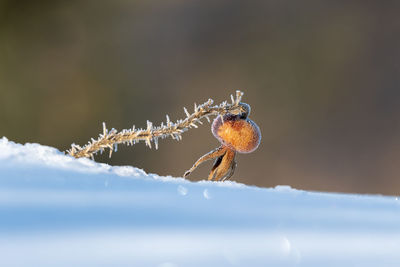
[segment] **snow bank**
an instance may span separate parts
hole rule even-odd
[[[35,144],[16,144],[3,137],[0,141],[0,266],[149,266],[162,267],[185,266],[400,266],[400,202],[397,197],[368,196],[320,193],[302,191],[283,186],[268,189],[247,186],[233,182],[192,182],[179,178],[157,176],[132,167],[124,166],[119,167],[102,164],[86,159],[74,159],[53,148]]]

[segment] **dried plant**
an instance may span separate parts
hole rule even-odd
[[[251,153],[257,149],[261,141],[261,133],[259,128],[256,123],[249,118],[251,108],[249,104],[243,103],[238,104],[244,108],[240,113],[236,114],[229,113],[222,116],[219,116],[213,121],[211,129],[213,134],[221,144],[219,147],[200,157],[188,171],[186,171],[183,177],[187,177],[189,175],[202,163],[209,160],[215,159],[214,164],[208,177],[208,180],[223,181],[230,178],[233,175],[237,165],[235,158],[237,153]]]
[[[177,140],[181,140],[184,132],[191,128],[197,128],[198,127],[197,123],[203,124],[202,123],[201,119],[206,118],[210,122],[209,116],[218,115],[223,115],[228,113],[235,114],[243,112],[243,106],[239,104],[244,93],[240,91],[236,91],[236,99],[231,94],[231,103],[225,101],[218,105],[213,106],[213,100],[210,99],[200,106],[194,105],[194,111],[191,115],[184,107],[184,111],[186,115],[185,119],[176,121],[175,123],[171,122],[168,114],[166,117],[166,124],[162,123],[159,127],[154,127],[150,121],[147,121],[147,129],[136,129],[134,125],[131,129],[125,129],[119,132],[115,129],[107,130],[105,123],[103,123],[103,133],[99,135],[98,139],[92,139],[88,144],[83,147],[75,144],[71,144],[71,149],[67,150],[68,154],[76,158],[85,157],[93,159],[94,155],[98,152],[103,152],[105,148],[110,148],[109,156],[111,157],[113,151],[117,151],[118,144],[123,144],[132,145],[142,140],[145,141],[146,145],[151,148],[151,143],[154,142],[155,148],[158,149],[158,139],[161,138],[163,139],[169,136]]]

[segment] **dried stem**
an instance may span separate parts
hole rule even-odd
[[[212,106],[214,100],[210,99],[200,106],[194,105],[194,111],[191,115],[184,107],[186,118],[175,123],[171,122],[168,115],[166,115],[166,126],[163,122],[159,127],[154,127],[150,121],[147,121],[147,129],[135,129],[135,125],[130,129],[125,129],[119,132],[115,129],[107,130],[105,123],[103,123],[103,133],[99,135],[97,140],[93,139],[86,145],[82,147],[73,143],[70,150],[66,150],[68,154],[76,158],[84,157],[93,158],[98,151],[103,152],[105,148],[109,148],[110,150],[109,156],[111,157],[113,151],[117,149],[117,144],[123,144],[132,145],[141,140],[145,141],[146,145],[151,148],[151,142],[154,142],[156,149],[158,148],[158,139],[161,138],[163,139],[169,136],[177,140],[182,140],[182,133],[193,127],[197,128],[196,122],[202,124],[201,118],[205,118],[210,122],[209,116],[216,115],[222,115],[228,113],[235,113],[242,112],[243,108],[239,104],[244,93],[240,91],[236,91],[236,99],[231,95],[232,102],[229,104],[225,101],[218,105]]]

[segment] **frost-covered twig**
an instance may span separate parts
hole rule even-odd
[[[85,157],[92,158],[98,151],[103,152],[104,148],[109,148],[110,152],[109,156],[111,157],[113,151],[117,149],[117,144],[123,144],[132,145],[141,140],[145,141],[146,145],[151,148],[151,144],[153,141],[157,150],[158,146],[158,138],[165,138],[169,136],[177,140],[182,140],[182,133],[193,127],[197,128],[198,127],[196,123],[202,124],[201,118],[206,118],[210,123],[209,116],[216,115],[222,115],[228,113],[233,113],[242,112],[243,107],[239,104],[243,95],[242,91],[236,91],[236,99],[231,94],[231,103],[225,101],[218,105],[212,106],[214,100],[210,99],[200,106],[194,105],[194,111],[191,115],[184,107],[186,118],[175,123],[171,122],[168,115],[166,117],[166,124],[162,123],[160,126],[154,127],[150,121],[147,121],[147,129],[136,129],[134,125],[131,129],[125,129],[119,132],[115,129],[107,130],[105,123],[103,123],[103,132],[96,140],[92,138],[92,140],[86,145],[82,147],[73,143],[70,150],[66,150],[68,154],[76,158]]]

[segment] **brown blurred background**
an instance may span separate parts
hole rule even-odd
[[[148,119],[158,126],[168,113],[173,120],[184,118],[183,106],[192,108],[194,102],[201,103],[212,97],[218,103],[227,99],[238,88],[245,92],[244,101],[252,105],[251,118],[260,126],[263,136],[262,143],[255,153],[238,156],[238,167],[233,179],[246,184],[269,187],[284,184],[300,189],[359,193],[400,194],[400,1],[217,1],[213,0],[191,1],[0,1],[0,135],[17,142],[36,142],[66,150],[74,142],[82,145],[101,132],[102,122],[119,130],[133,126],[145,127]],[[181,176],[198,158],[218,145],[211,133],[209,124],[200,128],[185,133],[181,142],[168,139],[160,141],[159,151],[149,150],[142,142],[133,147],[120,146],[111,159],[98,155],[95,160],[116,165],[133,165],[161,175]],[[192,174],[191,179],[196,180],[206,177],[211,167],[209,162]]]

